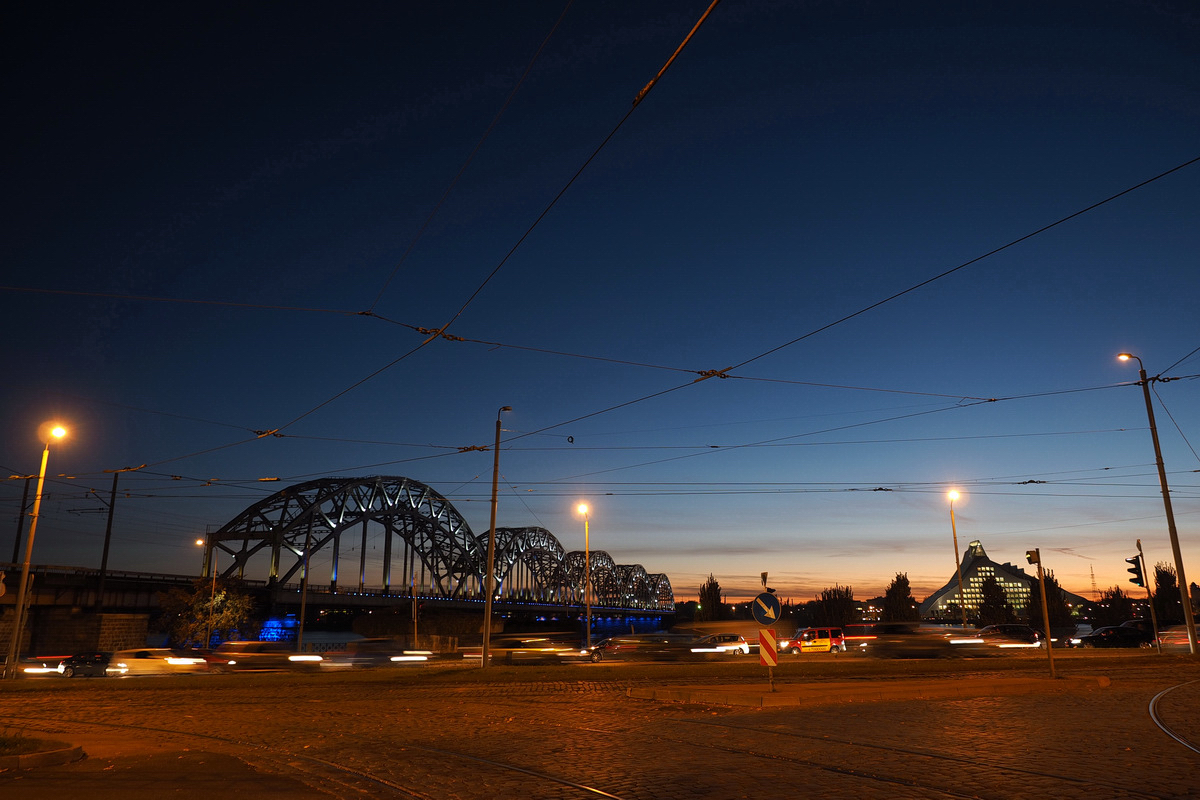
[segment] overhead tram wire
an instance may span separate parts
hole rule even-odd
[[[691,368],[641,362],[595,355],[574,353],[546,348],[512,344],[440,333],[439,337],[448,341],[483,345],[493,349],[508,349],[629,366],[703,376],[705,371]],[[754,382],[776,383],[828,388],[946,398],[956,398],[970,400],[984,400],[988,398],[959,394],[940,393],[858,386],[750,376],[727,375],[728,378]],[[371,316],[394,325],[408,328],[424,335],[437,332],[433,330],[393,320],[377,315]]]
[[[715,377],[724,379],[731,377],[728,373],[857,317],[972,265],[1067,222],[1200,161],[1198,156],[1042,227],[899,292],[893,294],[874,303],[752,357],[725,368],[702,371],[693,384]],[[565,425],[632,405],[670,393],[692,384],[686,384],[647,395],[594,412],[548,426],[522,436],[532,435],[555,429]],[[1089,391],[1093,389],[1063,390],[1060,394],[1075,391]],[[436,337],[444,332],[444,328],[431,334]],[[1110,387],[1093,387],[1097,389]],[[1023,395],[1029,397],[1040,395]]]
[[[614,137],[648,93],[686,45],[720,0],[714,0],[656,76],[640,91],[630,108],[547,205],[454,314],[439,328],[434,330],[417,346],[343,390],[281,426],[278,430],[286,429],[411,356],[445,333],[458,319],[498,273],[606,146]],[[359,312],[366,316],[372,316],[373,312]]]
[[[1127,384],[1123,383],[1088,388],[1061,390],[1001,398],[992,398],[890,417],[856,423],[762,441],[722,447],[711,446],[703,452],[683,455],[567,477],[563,480],[581,477],[670,462],[712,453],[761,446],[780,441],[904,419],[1003,401],[1113,388]],[[603,409],[535,430],[510,437],[508,443],[535,435],[657,397],[694,385],[700,381],[693,381]]]
[[[380,289],[375,299],[364,314],[371,315],[400,269],[406,261],[426,230],[504,114],[525,81],[544,49],[556,32],[575,0],[568,0],[566,5],[550,30],[539,46],[520,77],[494,117],[418,230]]]
[[[1193,356],[1200,352],[1200,347],[1198,347],[1189,353],[1176,361],[1166,368],[1161,372],[1168,372],[1172,369],[1191,358]]]
[[[307,307],[228,301],[165,297],[73,290],[49,289],[0,285],[0,291],[74,296],[133,301],[218,306],[258,310],[271,310],[331,314],[343,316],[358,316],[363,312],[317,307]]]
[[[1168,407],[1167,407],[1158,391],[1158,386],[1153,386],[1152,388],[1155,396],[1158,400],[1160,405],[1177,430],[1184,442],[1197,460],[1200,461],[1200,456],[1192,445],[1190,441]]]
[[[716,376],[724,377],[723,373],[740,368],[855,318],[1010,248],[1111,202],[1200,161],[1198,156],[1051,223],[929,278],[802,335],[734,365],[716,372]]]

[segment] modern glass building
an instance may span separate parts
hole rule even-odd
[[[961,563],[964,604],[969,616],[978,613],[982,602],[982,585],[987,578],[994,578],[1005,593],[1009,604],[1018,616],[1027,614],[1030,600],[1030,594],[1036,580],[1036,576],[1030,576],[1021,568],[1009,563],[999,564],[988,557],[980,541],[970,541]],[[922,618],[954,618],[960,615],[959,587],[957,574],[952,573],[947,583],[919,604]],[[1072,605],[1087,603],[1086,598],[1064,591],[1068,603]]]

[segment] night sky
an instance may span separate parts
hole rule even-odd
[[[1119,584],[1140,537],[1149,563],[1172,560],[1142,393],[1119,351],[1139,354],[1155,383],[1156,413],[1189,580],[1200,580],[1200,267],[1200,13],[1193,2],[721,2],[643,101],[633,103],[704,13],[708,2],[32,4],[5,13],[3,50],[6,131],[0,468],[5,476],[37,473],[40,423],[60,419],[71,435],[53,447],[34,563],[99,567],[109,470],[147,465],[120,477],[110,569],[198,573],[197,538],[283,486],[325,476],[405,475],[446,494],[479,534],[488,528],[492,459],[491,445],[498,408],[504,413],[498,525],[547,527],[570,549],[583,549],[579,501],[591,504],[591,548],[670,576],[678,600],[690,599],[710,572],[732,597],[755,593],[762,570],[782,596],[804,601],[837,582],[868,599],[905,571],[919,600],[949,578],[954,569],[947,490],[955,487],[959,548],[978,538],[994,561],[1019,563],[1036,546],[1065,589],[1085,595]],[[0,562],[9,560],[25,480],[0,481]]]

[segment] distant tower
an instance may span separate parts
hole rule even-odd
[[[1095,600],[1099,600],[1100,596],[1098,591],[1094,573],[1094,567],[1090,567],[1091,578],[1091,582],[1093,594]]]

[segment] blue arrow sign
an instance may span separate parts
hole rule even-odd
[[[779,599],[773,594],[765,592],[758,595],[752,603],[752,611],[754,618],[760,625],[767,626],[773,625],[779,620],[781,612],[781,605]]]

